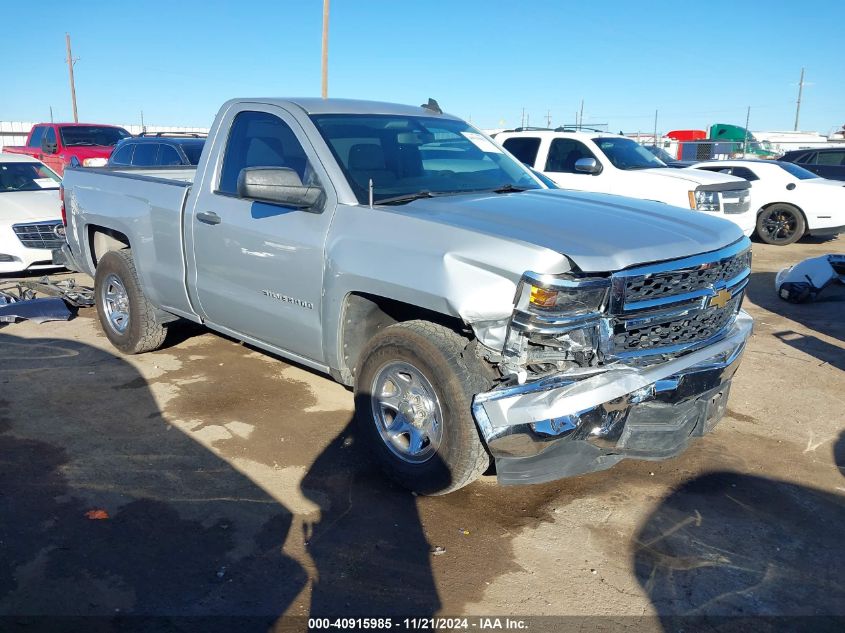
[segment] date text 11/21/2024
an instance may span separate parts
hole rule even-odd
[[[468,618],[464,617],[452,618],[411,618],[395,619],[389,618],[309,618],[308,625],[309,630],[327,630],[336,629],[359,630],[363,629],[411,631],[416,630],[447,631],[486,630],[529,630],[529,624],[526,620],[504,617],[480,617]]]

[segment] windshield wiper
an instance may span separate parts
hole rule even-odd
[[[391,197],[386,198],[374,201],[374,204],[383,205],[407,203],[418,199],[435,197],[436,196],[429,191],[424,190],[414,193]]]
[[[522,192],[528,189],[524,187],[520,187],[516,186],[511,183],[507,183],[497,188],[491,190],[493,191],[491,192],[498,193]]]

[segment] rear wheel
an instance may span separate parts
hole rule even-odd
[[[803,214],[796,208],[788,204],[778,203],[765,208],[758,216],[756,227],[757,233],[761,240],[768,244],[777,245],[785,245],[792,244],[803,236],[806,230],[806,224]]]
[[[465,486],[483,473],[489,465],[489,458],[472,417],[471,408],[473,395],[488,388],[479,360],[472,354],[465,353],[468,340],[448,328],[425,321],[410,321],[385,328],[374,337],[363,351],[356,376],[355,399],[358,426],[385,471],[401,485],[422,494],[444,494]]]
[[[126,354],[135,354],[158,349],[164,341],[167,329],[156,321],[154,307],[143,294],[130,249],[107,252],[98,262],[95,279],[95,297],[97,311],[101,326],[106,336],[117,349]]]

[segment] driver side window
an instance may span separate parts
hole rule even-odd
[[[575,170],[575,165],[576,161],[582,158],[596,158],[592,152],[581,142],[573,139],[562,138],[552,139],[545,168],[545,171],[551,172],[568,173],[582,173]]]
[[[277,116],[265,112],[245,111],[237,115],[232,124],[223,160],[218,192],[233,195],[237,195],[237,180],[242,169],[249,167],[286,167],[294,170],[299,176],[303,184],[307,184],[313,177],[305,152],[290,127]]]
[[[57,140],[55,129],[49,126],[46,131],[42,140],[42,146],[52,146],[56,144]]]

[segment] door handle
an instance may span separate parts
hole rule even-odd
[[[197,220],[206,224],[213,225],[220,224],[221,220],[220,216],[213,212],[198,212],[196,215]]]

